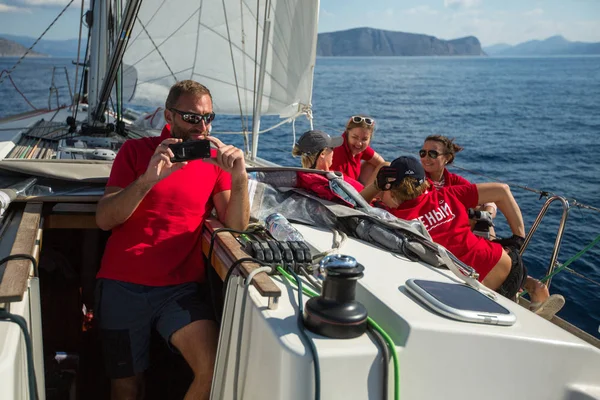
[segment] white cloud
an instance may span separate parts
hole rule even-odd
[[[429,6],[425,5],[426,6],[419,6],[408,9],[401,11],[405,14],[412,15],[434,15],[438,14],[438,11],[434,9]]]
[[[0,4],[0,13],[31,13],[31,10],[25,8],[14,6],[8,5],[1,3]]]
[[[523,13],[524,16],[538,16],[544,14],[544,13],[543,9],[539,8],[535,8],[535,9],[530,10]]]
[[[67,5],[70,0],[12,0],[8,2],[12,4],[16,7],[26,6],[41,7],[63,7]],[[80,6],[81,2],[79,1],[74,1],[71,7],[76,6]],[[89,7],[89,0],[85,0],[85,7]]]
[[[336,16],[334,14],[330,12],[325,9],[321,8],[319,12],[319,17],[332,17]]]
[[[447,8],[459,9],[462,8],[470,8],[478,6],[481,2],[481,0],[444,0],[444,6]]]
[[[56,6],[60,5],[64,6],[68,4],[69,0],[20,0],[18,2],[24,5],[41,6]]]
[[[394,10],[390,8],[389,8],[385,10],[384,13],[386,16],[391,17],[394,15]]]

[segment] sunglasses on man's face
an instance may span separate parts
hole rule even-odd
[[[169,108],[169,110],[175,112],[180,115],[183,121],[192,124],[199,124],[202,120],[207,125],[211,123],[215,119],[215,114],[214,112],[203,114],[198,114],[186,112],[181,111],[174,108]]]
[[[425,158],[427,156],[432,159],[436,159],[439,155],[442,155],[446,153],[439,153],[438,151],[434,150],[429,150],[421,149],[419,152],[419,154],[421,158]]]
[[[375,122],[374,119],[368,117],[356,116],[352,116],[351,119],[354,123],[359,124],[363,122],[364,121],[368,126],[372,126],[374,123]]]

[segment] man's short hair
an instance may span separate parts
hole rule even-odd
[[[181,96],[185,94],[189,94],[194,95],[200,97],[204,95],[208,95],[212,101],[212,96],[209,89],[203,85],[195,81],[191,80],[184,80],[177,82],[171,87],[165,103],[165,108],[167,109],[172,108],[176,105],[178,100]]]

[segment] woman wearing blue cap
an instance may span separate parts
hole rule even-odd
[[[430,190],[430,186],[421,163],[413,157],[399,157],[392,162],[390,166],[380,170],[374,183],[360,193],[367,201],[371,201],[377,192],[384,191],[381,202],[375,205],[385,209],[397,217],[407,220],[417,219],[422,222],[434,241],[442,245],[464,263],[475,268],[483,284],[508,298],[514,298],[519,289],[524,288],[529,292],[532,301],[533,311],[549,320],[564,304],[564,298],[560,295],[550,295],[546,286],[534,278],[529,277],[518,250],[523,244],[525,232],[523,219],[519,208],[507,185],[498,183],[473,184],[444,187],[439,190]],[[492,242],[473,234],[470,229],[467,209],[486,202],[495,202],[505,216],[513,234],[511,238]]]

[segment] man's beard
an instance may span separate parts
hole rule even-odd
[[[182,139],[183,143],[187,141],[192,140],[192,136],[200,135],[204,135],[205,139],[210,134],[208,130],[201,131],[200,129],[194,128],[189,129],[185,129],[175,124],[171,124],[171,137],[176,138]]]

